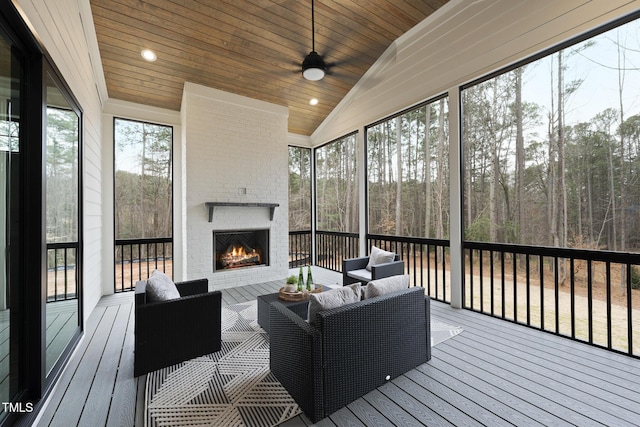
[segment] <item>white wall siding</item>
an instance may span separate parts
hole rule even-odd
[[[618,0],[599,1],[577,0],[487,0],[481,1],[453,0],[398,39],[371,68],[312,135],[313,146],[327,142],[412,105],[447,92],[451,88],[461,85],[542,51],[640,9],[640,1]]]
[[[287,108],[219,91],[186,82],[182,102],[184,138],[183,142],[185,183],[184,202],[186,209],[185,237],[187,278],[192,279],[204,277],[209,278],[210,288],[216,289],[281,279],[286,276],[288,269],[288,157]],[[256,267],[213,273],[213,252],[212,231],[270,228],[270,266]],[[273,220],[269,219],[269,210],[265,208],[216,207],[212,222],[208,222],[208,213],[205,202],[278,203]],[[246,189],[246,194],[241,194],[240,189]]]
[[[85,36],[81,11],[85,13],[88,0],[59,0],[55,1],[37,0],[18,0],[17,3],[27,21],[36,33],[64,78],[83,110],[83,134],[84,152],[83,161],[84,231],[84,297],[84,317],[87,318],[102,295],[103,269],[102,260],[104,255],[102,246],[103,234],[102,175],[101,120],[101,102]]]

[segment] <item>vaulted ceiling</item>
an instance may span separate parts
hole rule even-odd
[[[310,135],[393,41],[445,4],[449,0],[315,0],[315,49],[331,67],[322,81],[306,81],[301,74],[301,61],[312,50],[311,0],[90,0],[109,97],[172,110],[180,110],[183,86],[186,81],[289,107],[289,132]],[[141,49],[152,49],[159,58],[154,62],[145,62],[141,57]],[[313,97],[320,101],[314,107],[308,103]]]

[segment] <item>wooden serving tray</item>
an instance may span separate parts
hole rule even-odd
[[[317,293],[322,292],[322,285],[316,284],[314,290],[310,291],[305,290],[300,292],[296,291],[297,292],[290,292],[284,291],[284,287],[279,289],[279,294],[278,298],[281,300],[291,302],[303,301],[309,299],[309,293]]]

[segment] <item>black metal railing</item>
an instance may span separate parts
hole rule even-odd
[[[164,272],[171,277],[173,276],[173,250],[171,237],[163,238],[125,239],[115,239],[115,274],[114,293],[134,290],[136,281],[146,279],[156,269]]]
[[[445,302],[450,302],[449,270],[449,244],[449,240],[379,235],[369,234],[367,238],[368,248],[374,245],[382,249],[398,253],[405,263],[405,272],[410,275],[411,285],[425,287],[425,293],[435,299]],[[342,272],[342,259],[359,257],[359,235],[355,233],[316,231],[317,254],[318,260],[316,265],[339,272]]]
[[[450,265],[449,258],[449,241],[441,239],[407,237],[367,234],[368,247],[375,246],[391,252],[398,253],[405,264],[405,272],[410,275],[410,283],[414,286],[420,286],[425,288],[425,293],[435,300],[450,303],[451,291],[448,266]]]
[[[359,254],[359,235],[354,233],[323,231],[316,231],[316,265],[321,267],[340,272],[342,271],[342,260],[344,259],[357,257]]]
[[[302,230],[298,231],[289,231],[289,268],[293,268],[312,264],[312,247],[311,230]]]
[[[465,262],[465,285],[463,291],[464,307],[469,309],[545,331],[637,357],[640,339],[640,254],[590,250],[466,242],[464,246]]]
[[[79,283],[78,272],[76,261],[79,246],[79,242],[65,242],[61,243],[47,243],[47,302],[78,299],[77,284]]]

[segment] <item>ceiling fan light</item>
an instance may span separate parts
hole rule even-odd
[[[325,73],[324,69],[318,68],[309,68],[303,71],[303,77],[308,80],[312,81],[316,81],[320,80],[324,77]]]
[[[321,56],[316,52],[312,50],[305,58],[302,64],[302,73],[304,78],[308,80],[314,81],[321,80],[324,76],[326,67],[324,62]]]

